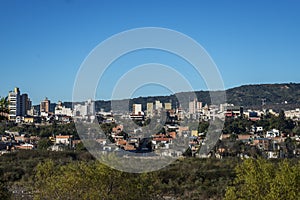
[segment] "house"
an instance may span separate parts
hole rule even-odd
[[[275,129],[271,129],[273,130],[267,131],[266,136],[268,138],[272,137],[276,137],[280,136],[280,134],[279,130]]]
[[[55,144],[51,146],[48,148],[48,150],[53,151],[63,151],[65,147],[63,144],[57,144],[59,145]]]
[[[251,128],[251,132],[256,133],[262,133],[263,131],[263,127],[261,126],[252,126]]]
[[[117,126],[112,128],[112,132],[115,133],[119,133],[123,131],[123,125],[119,125]]]
[[[229,139],[231,135],[232,134],[221,134],[220,139],[220,140]]]
[[[197,137],[198,135],[198,130],[192,130],[191,132],[191,136],[193,136]]]
[[[255,138],[253,141],[253,145],[257,146],[259,149],[264,150],[268,150],[269,148],[270,143],[270,139],[268,138]]]
[[[243,107],[237,106],[229,106],[226,108],[225,115],[227,117],[233,117],[235,118],[239,116],[243,116]]]
[[[253,135],[247,134],[239,134],[237,140],[239,140],[243,142],[248,142],[252,140],[253,139]]]
[[[30,150],[34,149],[34,145],[26,143],[24,144],[15,146],[16,148],[17,149]]]
[[[70,135],[59,135],[55,137],[55,144],[62,144],[69,145],[71,142],[72,136]]]
[[[279,153],[274,151],[267,151],[266,154],[267,152],[267,157],[270,159],[278,158],[279,157]]]
[[[24,123],[34,123],[34,117],[30,116],[25,116],[24,119]]]
[[[96,139],[96,143],[97,142],[102,145],[106,145],[107,141],[107,139]]]
[[[20,136],[15,136],[14,139],[16,142],[27,142],[27,138],[24,137],[24,135]]]
[[[172,137],[174,140],[176,137],[176,133],[177,132],[173,131],[168,133],[170,137]]]

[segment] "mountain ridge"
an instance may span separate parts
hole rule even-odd
[[[300,83],[276,83],[274,84],[251,84],[243,85],[232,88],[225,90],[227,99],[227,103],[232,104],[243,107],[249,109],[260,109],[267,108],[265,109],[283,110],[299,108],[300,106]],[[156,99],[162,102],[162,103],[171,102],[173,107],[178,106],[178,102],[177,97],[179,96],[185,99],[186,103],[193,99],[194,95],[196,94],[198,101],[202,101],[204,105],[211,103],[210,98],[210,93],[217,93],[221,91],[202,91],[188,92],[181,92],[170,95],[162,96],[158,96],[138,97],[130,99],[116,100],[111,101],[109,100],[96,100],[96,110],[100,110],[102,108],[108,112],[111,108],[111,102],[113,102],[114,108],[118,108],[119,106],[124,107],[124,104],[128,105],[129,101],[129,110],[131,110],[131,105],[134,103],[138,103],[143,105],[143,110],[146,110],[146,104],[149,102],[155,102]],[[72,107],[72,102],[63,102],[68,107]]]

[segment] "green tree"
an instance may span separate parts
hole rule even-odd
[[[35,180],[35,199],[101,199],[105,200],[120,199],[152,199],[149,197],[154,197],[153,193],[157,190],[154,189],[156,179],[154,174],[139,174],[139,175],[122,172],[111,168],[98,162],[87,163],[85,162],[73,162],[66,165],[56,165],[53,160],[49,160],[38,165]]]
[[[8,97],[4,97],[0,98],[0,120],[3,119],[5,119],[5,114],[9,113],[9,109],[8,106],[9,102],[8,101]]]
[[[52,142],[50,139],[46,138],[43,138],[39,140],[37,146],[38,149],[43,150],[47,150],[48,148],[49,147],[54,144]]]
[[[245,199],[270,200],[288,200],[299,199],[300,168],[300,161],[296,164],[292,165],[291,162],[286,160],[279,162],[279,164],[273,163],[271,161],[258,158],[260,159],[247,159],[241,164],[236,167],[236,177],[232,185],[227,188],[225,196],[225,200],[233,200],[237,199],[241,200]]]
[[[11,198],[11,193],[8,188],[7,185],[8,184],[4,184],[6,183],[1,181],[0,184],[0,199],[5,200],[10,200]]]
[[[269,193],[267,196],[268,199],[286,199],[288,200],[299,199],[300,190],[299,186],[300,182],[300,161],[299,163],[295,165],[291,165],[289,161],[285,160],[279,164],[278,169],[272,183],[271,184],[271,188]]]

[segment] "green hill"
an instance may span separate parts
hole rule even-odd
[[[271,108],[277,110],[284,110],[289,109],[300,108],[300,83],[284,83],[280,84],[265,84],[245,85],[233,88],[226,90],[227,103],[231,103],[235,105],[242,106],[246,108],[262,109],[264,107],[262,106],[263,98],[265,103],[264,108]],[[114,110],[123,109],[131,109],[131,105],[134,103],[139,103],[143,105],[143,110],[146,110],[146,106],[147,102],[155,102],[155,100],[160,100],[162,103],[171,102],[173,107],[178,106],[178,98],[184,99],[184,102],[187,103],[194,98],[195,93],[198,100],[203,102],[203,105],[210,104],[210,96],[208,91],[197,91],[194,93],[192,92],[184,92],[176,93],[175,95],[163,96],[140,97],[127,100],[129,99],[121,100],[113,100]],[[111,108],[111,102],[109,101],[98,100],[96,103],[96,110],[100,110],[100,108],[104,108],[104,110],[109,111]],[[188,105],[183,105],[181,106],[185,107]]]

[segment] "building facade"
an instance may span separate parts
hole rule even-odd
[[[19,88],[15,87],[14,90],[9,92],[8,96],[9,106],[8,104],[9,112],[9,120],[13,121],[17,121],[16,120],[18,116],[19,118],[27,115],[27,110],[28,112],[31,108],[31,102],[29,98],[28,99],[28,94],[21,94]]]
[[[49,113],[50,109],[50,99],[49,101],[47,97],[46,96],[45,100],[41,101],[40,106],[40,110],[41,114],[42,112]]]

